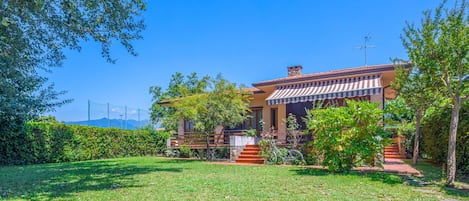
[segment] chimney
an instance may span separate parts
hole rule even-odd
[[[288,77],[299,76],[303,75],[302,74],[302,66],[300,65],[296,65],[298,66],[291,66],[287,67],[288,71]]]

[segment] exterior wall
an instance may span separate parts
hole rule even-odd
[[[269,93],[262,93],[260,94],[255,94],[251,97],[253,98],[250,103],[250,107],[262,107],[262,120],[264,121],[263,130],[265,131],[266,128],[270,128],[271,127],[270,122],[270,106],[266,105],[266,101],[264,100],[271,94]]]
[[[264,131],[270,131],[271,127],[271,108],[277,108],[277,128],[275,128],[275,132],[277,136],[278,141],[282,142],[286,142],[286,125],[284,120],[287,116],[287,110],[286,104],[274,105],[267,105],[266,100],[268,96],[272,94],[275,90],[275,86],[280,83],[272,83],[272,84],[260,86],[258,87],[255,85],[258,89],[263,91],[263,93],[254,93],[250,103],[250,107],[262,108],[262,119],[265,123],[263,126]],[[396,97],[392,90],[389,86],[394,79],[395,74],[394,71],[387,71],[382,73],[381,84],[386,90],[383,89],[382,94],[370,95],[370,102],[379,102],[379,108],[383,109],[383,96],[386,98],[391,98]],[[184,136],[184,122],[182,119],[179,121],[178,132],[178,138],[182,139]],[[222,129],[221,127],[217,127],[215,131],[216,135],[220,133]],[[343,75],[333,78],[347,77],[351,75]],[[303,80],[300,82],[306,82],[309,80]],[[278,82],[284,82],[282,80]],[[356,74],[355,76],[361,74]]]
[[[267,106],[263,107],[263,113],[262,111],[263,120],[265,124],[263,125],[263,129],[264,131],[269,130],[270,130],[271,126],[272,126],[271,123],[271,108],[270,106]]]
[[[262,119],[265,123],[263,129],[265,131],[270,131],[272,126],[271,123],[271,109],[273,108],[277,108],[277,128],[274,128],[279,141],[284,142],[286,139],[286,126],[284,122],[283,121],[286,117],[286,106],[285,104],[277,105],[273,105],[271,106],[266,104],[266,100],[268,96],[272,93],[273,93],[273,90],[268,92],[259,94],[254,94],[250,104],[250,107],[262,107]]]
[[[286,105],[284,104],[280,104],[282,105],[278,105],[278,123],[277,121],[278,127],[277,132],[278,140],[282,142],[285,142],[286,140],[286,125],[284,121],[284,120],[287,116],[286,111]]]
[[[383,94],[376,94],[371,96],[370,97],[370,102],[378,102],[379,104],[379,108],[382,109],[383,109]]]
[[[223,126],[220,125],[216,127],[215,130],[215,134],[221,134],[222,130],[223,130]]]
[[[178,123],[178,138],[183,138],[184,134],[184,119],[180,119]]]

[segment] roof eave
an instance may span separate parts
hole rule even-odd
[[[285,84],[299,82],[314,80],[319,79],[324,79],[338,77],[348,76],[353,75],[373,73],[378,73],[387,71],[391,71],[395,69],[395,67],[392,63],[387,65],[376,66],[372,66],[355,70],[347,71],[329,72],[318,74],[314,74],[306,75],[298,77],[292,77],[292,78],[272,80],[254,83],[252,85],[257,88],[258,87],[268,86],[281,84]],[[409,68],[412,66],[411,65],[407,63],[408,64],[400,64],[405,68]]]

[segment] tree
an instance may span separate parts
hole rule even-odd
[[[110,47],[114,41],[119,41],[132,55],[136,55],[130,41],[141,38],[140,33],[144,28],[143,21],[140,17],[141,12],[145,10],[145,3],[140,0],[121,1],[91,0],[53,0],[49,1],[39,0],[20,1],[16,0],[5,0],[0,3],[0,116],[0,153],[6,153],[1,162],[8,164],[24,164],[22,150],[18,150],[19,145],[27,141],[24,131],[24,123],[63,104],[70,102],[70,100],[58,100],[60,95],[65,92],[55,92],[53,84],[46,86],[47,78],[40,75],[40,69],[50,73],[52,66],[60,66],[65,57],[62,49],[66,48],[80,50],[80,42],[91,39],[102,44],[102,54],[109,62],[115,62],[110,56]]]
[[[405,101],[402,97],[398,95],[395,99],[390,100],[386,100],[384,112],[385,112],[384,120],[385,126],[385,130],[392,131],[390,132],[396,131],[398,136],[404,136],[405,138],[404,143],[398,145],[404,145],[403,147],[399,146],[400,149],[404,148],[405,152],[411,152],[413,149],[413,143],[415,132],[415,111],[407,105]]]
[[[307,114],[305,121],[307,127],[315,137],[313,143],[314,147],[324,158],[322,162],[322,166],[327,166],[329,170],[336,172],[348,171],[357,166],[364,165],[376,166],[376,164],[381,165],[381,161],[376,161],[382,151],[387,143],[385,134],[383,127],[380,123],[384,112],[378,108],[379,103],[361,102],[346,100],[347,107],[330,107],[323,109],[310,110]]]
[[[196,131],[202,134],[206,141],[207,160],[211,160],[214,152],[210,150],[210,137],[218,126],[229,127],[234,127],[246,120],[249,109],[249,103],[250,93],[243,90],[235,84],[230,82],[219,75],[214,79],[209,79],[209,86],[205,92],[184,96],[181,98],[173,99],[175,112],[173,115],[173,119],[189,119],[194,123],[194,127]]]
[[[386,100],[385,106],[385,116],[384,123],[389,127],[393,129],[397,129],[398,135],[402,136],[407,132],[415,132],[415,126],[412,122],[415,117],[415,112],[412,108],[408,107],[405,101],[402,97],[398,95],[395,99],[390,100]]]
[[[130,42],[141,38],[140,33],[144,28],[143,20],[140,16],[146,6],[144,2],[140,0],[121,1],[91,0],[53,0],[49,1],[39,0],[22,1],[12,0],[6,0],[0,4],[0,117],[1,129],[0,133],[5,134],[6,130],[17,130],[28,120],[68,102],[71,100],[59,101],[59,96],[65,92],[55,92],[53,85],[45,86],[47,78],[40,75],[39,69],[50,72],[52,66],[60,66],[65,57],[62,49],[66,48],[80,50],[80,41],[94,40],[102,45],[102,55],[110,62],[114,62],[110,55],[110,48],[113,42],[118,41],[133,55],[137,55]]]
[[[300,129],[300,125],[297,121],[297,120],[296,116],[291,113],[289,113],[286,119],[283,119],[283,122],[287,125],[286,129],[287,133],[287,143],[288,141],[292,143],[293,143],[292,146],[293,149],[296,149],[301,139],[303,133],[298,129]]]
[[[210,76],[205,76],[201,78],[198,77],[197,73],[194,72],[189,75],[185,77],[182,73],[178,72],[173,74],[167,88],[164,92],[160,86],[154,86],[150,87],[150,94],[152,94],[152,99],[153,103],[151,107],[151,118],[154,123],[161,123],[164,128],[168,130],[176,130],[179,119],[174,116],[176,111],[174,107],[161,106],[161,102],[173,100],[187,96],[206,92],[207,88],[209,84]]]
[[[469,7],[465,0],[449,9],[444,7],[445,1],[434,11],[428,10],[423,13],[424,17],[421,21],[421,28],[416,28],[415,24],[407,23],[404,29],[404,36],[401,36],[404,46],[407,50],[409,58],[413,65],[416,66],[421,73],[431,78],[435,85],[442,88],[442,95],[451,100],[452,112],[451,124],[449,134],[447,165],[447,186],[454,186],[454,182],[456,173],[456,141],[459,118],[459,112],[462,104],[469,99],[469,81],[466,79],[469,74],[469,39],[469,15],[468,13]]]
[[[421,122],[427,110],[432,104],[436,99],[437,93],[437,89],[433,87],[433,83],[431,77],[425,74],[422,74],[417,67],[413,67],[410,69],[406,69],[396,64],[396,82],[392,83],[393,88],[397,90],[399,94],[399,97],[403,99],[408,107],[412,108],[413,111],[415,111],[415,132],[414,136],[413,157],[413,165],[417,164],[419,153],[419,146],[420,136]],[[400,126],[406,126],[405,124]]]

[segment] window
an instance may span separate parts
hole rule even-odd
[[[194,124],[192,120],[184,120],[184,132],[193,132],[195,131],[194,126]]]
[[[250,118],[243,123],[243,129],[256,129],[257,131],[261,131],[262,129],[262,122],[261,124],[262,116],[262,108],[251,108],[251,111]]]
[[[271,111],[271,124],[270,124],[273,129],[276,130],[278,129],[277,124],[277,118],[278,120],[277,113],[278,109],[276,108],[272,108]]]
[[[262,112],[263,108],[261,107],[254,107],[256,108],[251,108],[251,113],[249,113],[249,118],[247,119],[241,124],[235,127],[231,128],[224,128],[227,130],[243,130],[254,129],[258,131],[259,134],[262,130]]]

